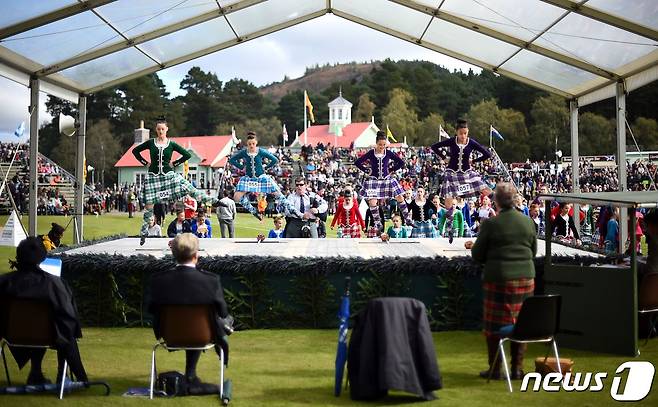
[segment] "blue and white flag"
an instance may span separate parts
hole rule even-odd
[[[25,131],[25,122],[22,122],[17,128],[14,132],[13,134],[18,138],[22,137]]]
[[[490,135],[494,136],[500,140],[504,140],[503,136],[492,126],[490,124]]]

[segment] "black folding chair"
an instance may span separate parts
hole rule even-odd
[[[55,341],[55,329],[52,308],[49,302],[30,299],[23,299],[11,298],[6,303],[7,307],[5,311],[6,327],[5,337],[0,340],[0,353],[2,357],[8,384],[12,385],[7,366],[5,346],[36,349],[40,348],[56,350]],[[67,361],[65,359],[58,396],[59,400],[63,398],[65,380],[68,367]]]
[[[562,374],[555,336],[558,330],[560,319],[561,299],[561,295],[544,295],[528,297],[523,303],[517,319],[516,324],[504,327],[498,332],[501,337],[496,355],[493,364],[495,365],[500,354],[501,357],[508,385],[509,391],[513,392],[511,380],[504,349],[504,345],[505,341],[520,343],[540,343],[542,342],[551,343],[557,363],[559,373]],[[491,369],[489,374],[488,383],[491,378],[493,369]]]

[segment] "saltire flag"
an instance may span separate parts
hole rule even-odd
[[[450,138],[449,134],[445,131],[441,125],[440,124],[439,131],[439,140],[444,137],[446,138]]]
[[[502,135],[491,125],[490,126],[490,135],[495,137],[499,139],[504,141],[504,139]]]
[[[13,134],[18,138],[22,137],[25,131],[25,122],[22,122],[16,129]]]
[[[391,139],[393,142],[397,143],[397,141],[394,137],[388,125],[386,127],[386,133],[387,139]]]
[[[283,124],[282,134],[283,140],[284,142],[288,142],[288,135],[287,130],[285,124]]]
[[[334,393],[336,397],[340,396],[344,373],[345,364],[347,360],[347,341],[348,327],[350,312],[350,304],[349,293],[351,277],[347,276],[345,280],[346,280],[345,292],[342,298],[338,315],[339,319],[339,326],[338,341],[335,365],[335,386]]]
[[[304,91],[304,100],[305,108],[308,108],[308,112],[312,123],[316,122],[315,121],[314,118],[313,107],[306,91]]]
[[[231,131],[232,140],[234,144],[234,145],[238,145],[240,142],[241,141],[237,138],[236,133],[233,125]]]

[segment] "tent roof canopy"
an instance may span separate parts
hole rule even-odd
[[[6,0],[0,15],[0,75],[25,83],[30,76],[38,76],[48,86],[67,96],[78,93],[90,93],[150,73],[155,72],[330,13],[343,18],[568,98],[578,98],[581,106],[615,95],[615,83],[624,80],[629,91],[658,79],[658,3],[654,0],[366,0],[48,0]]]
[[[543,194],[538,197],[544,200],[554,200],[559,202],[585,204],[600,206],[609,205],[623,207],[633,207],[637,208],[641,207],[650,208],[654,208],[658,207],[658,192],[654,191],[637,191],[635,192],[625,192],[581,193],[550,194]]]

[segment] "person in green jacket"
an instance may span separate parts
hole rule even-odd
[[[499,332],[501,328],[515,323],[523,301],[534,293],[534,279],[535,275],[534,260],[537,250],[537,242],[535,228],[531,219],[514,209],[513,198],[517,188],[511,183],[498,183],[495,190],[495,199],[498,215],[482,222],[476,242],[469,241],[465,243],[466,249],[471,249],[473,259],[484,265],[483,278],[483,294],[484,298],[483,329],[488,349],[489,369],[479,373],[481,377],[487,378],[491,370],[493,378],[500,379],[500,357],[495,365],[493,364],[500,337]],[[526,348],[524,344],[512,343],[511,353],[512,379],[522,379],[523,356]]]
[[[386,235],[391,238],[409,238],[409,234],[406,228],[402,224],[402,220],[400,216],[396,214],[391,218],[393,225],[387,229]]]
[[[200,202],[212,202],[214,206],[218,201],[196,188],[180,174],[175,172],[174,168],[188,160],[192,156],[186,149],[175,142],[167,138],[168,127],[165,119],[162,117],[157,120],[155,129],[158,136],[154,139],[150,139],[133,148],[132,153],[139,162],[149,168],[142,191],[145,207],[142,225],[140,231],[140,245],[144,244],[148,231],[150,221],[153,216],[153,204],[181,199],[188,194]],[[148,150],[150,162],[143,157],[141,153]],[[175,151],[181,156],[171,163]]]
[[[445,197],[445,206],[446,210],[442,211],[438,223],[440,235],[444,237],[448,237],[450,243],[452,243],[454,237],[464,237],[464,219],[462,211],[456,208],[456,200],[451,197]]]

